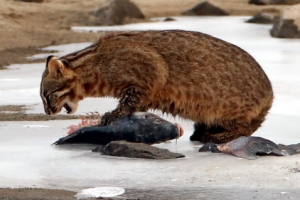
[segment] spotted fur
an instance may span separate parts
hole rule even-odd
[[[95,43],[84,49],[59,58],[53,57],[48,58],[46,68],[42,78],[41,87],[41,94],[46,114],[55,114],[61,111],[62,107],[66,108],[69,113],[74,113],[77,108],[78,102],[86,97],[114,97],[119,99],[119,103],[116,109],[105,114],[102,123],[107,124],[113,121],[121,115],[151,109],[157,109],[195,122],[195,131],[190,140],[209,141],[217,143],[227,142],[240,136],[249,136],[259,128],[272,104],[273,94],[271,83],[262,69],[252,56],[240,48],[234,45],[203,33],[177,30],[163,31],[126,32],[112,33],[102,37]]]

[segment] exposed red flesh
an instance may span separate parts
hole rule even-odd
[[[84,116],[80,116],[81,122],[77,125],[72,125],[68,127],[69,129],[67,133],[67,134],[71,134],[78,129],[85,126],[89,126],[96,125],[100,124],[101,120],[101,116],[97,113],[95,114],[97,114],[99,118],[97,119],[88,119]],[[92,114],[94,114],[93,112]]]
[[[175,123],[178,129],[179,133],[178,139],[180,137],[184,134],[184,130],[182,126],[180,125],[181,124]]]

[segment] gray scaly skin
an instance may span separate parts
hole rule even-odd
[[[219,145],[210,142],[203,145],[199,150],[199,152],[210,151],[214,153],[222,153],[220,152],[228,153],[241,158],[248,159],[255,159],[261,154],[266,154],[280,156],[285,156],[300,153],[300,143],[296,144],[288,145],[277,144],[265,138],[252,136],[248,137],[242,136],[225,144]]]
[[[130,115],[125,115],[108,125],[104,126],[97,125],[91,126],[86,126],[79,129],[75,131],[71,134],[58,140],[53,144],[59,145],[64,144],[85,143],[92,144],[105,145],[112,141],[117,141],[124,140],[130,142],[142,143],[151,144],[163,142],[174,139],[176,139],[183,135],[183,128],[179,124],[175,123],[175,124],[165,120],[154,114],[145,112],[140,112]]]

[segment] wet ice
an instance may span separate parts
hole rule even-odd
[[[182,124],[185,130],[184,136],[177,141],[177,146],[175,141],[156,145],[186,155],[186,158],[173,161],[147,161],[138,159],[114,158],[91,152],[91,146],[85,146],[71,145],[67,147],[56,147],[50,145],[59,138],[65,136],[68,125],[77,124],[80,120],[67,120],[40,122],[0,122],[0,187],[40,187],[69,189],[77,191],[89,187],[114,186],[128,188],[142,188],[169,187],[176,188],[201,186],[208,187],[245,187],[249,185],[253,188],[297,188],[300,183],[299,173],[288,173],[288,167],[296,167],[299,155],[281,158],[267,157],[254,161],[241,160],[228,155],[220,155],[208,153],[198,153],[199,143],[190,142],[188,138],[191,134],[193,127],[192,122],[172,118],[164,115],[166,119]],[[300,116],[300,63],[299,59],[300,51],[300,40],[294,39],[282,39],[272,38],[269,34],[270,25],[260,25],[243,23],[249,17],[173,17],[178,21],[135,24],[111,27],[73,27],[77,31],[94,30],[116,30],[182,29],[204,32],[220,38],[237,45],[249,52],[261,65],[269,77],[273,85],[275,94],[274,104],[264,124],[254,135],[267,138],[277,143],[290,144],[300,142],[299,126]],[[18,105],[22,104],[30,106],[28,113],[43,113],[43,107],[39,95],[39,86],[45,63],[38,63],[34,64],[13,65],[7,70],[0,70],[0,105]],[[117,101],[112,99],[93,99],[89,98],[79,103],[79,109],[75,114],[83,114],[93,111],[97,111],[102,114],[107,111],[115,108]],[[82,43],[47,47],[50,50],[59,50],[58,56],[81,49],[89,45],[91,43]],[[32,56],[36,58],[42,58],[48,56],[47,54]],[[233,177],[240,177],[238,181]],[[284,177],[290,178],[286,181]]]

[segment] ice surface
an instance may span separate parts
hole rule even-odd
[[[262,157],[254,161],[243,160],[229,155],[205,153],[198,153],[199,143],[189,142],[193,127],[192,122],[173,118],[163,115],[168,119],[182,124],[185,131],[184,136],[177,141],[156,145],[183,154],[187,157],[175,160],[147,160],[110,157],[91,152],[93,145],[70,145],[57,147],[50,145],[58,139],[66,135],[67,127],[73,124],[77,124],[79,120],[69,120],[38,122],[0,122],[0,187],[40,187],[70,189],[77,191],[90,187],[113,186],[128,188],[143,188],[170,187],[174,188],[201,187],[229,187],[298,189],[300,183],[300,173],[294,173],[292,169],[299,169],[299,155],[287,157]],[[199,31],[213,35],[240,46],[254,56],[264,69],[269,77],[274,87],[275,97],[274,104],[264,124],[255,134],[272,140],[277,143],[291,144],[300,142],[300,80],[299,76],[300,72],[300,40],[294,39],[278,39],[270,37],[269,32],[270,26],[243,23],[249,17],[173,17],[178,21],[136,24],[108,27],[74,27],[73,30],[80,31],[176,29]],[[9,66],[9,70],[0,70],[0,105],[19,104],[25,104],[32,108],[28,113],[43,113],[42,103],[39,96],[39,87],[41,75],[46,63],[39,63],[35,64],[18,64]],[[81,102],[77,114],[95,111],[103,113],[116,107],[117,100],[108,99],[87,99]],[[57,57],[85,47],[91,43],[82,43],[47,47],[50,50],[58,50]],[[32,58],[46,58],[48,54],[34,55]]]

